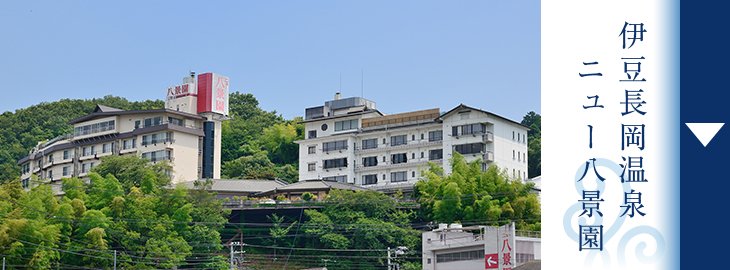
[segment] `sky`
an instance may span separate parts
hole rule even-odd
[[[0,112],[12,111],[42,102],[70,98],[90,98],[114,95],[132,100],[163,99],[169,86],[177,84],[190,72],[215,72],[229,77],[231,90],[254,94],[264,110],[274,110],[288,118],[304,115],[304,108],[322,105],[340,91],[343,97],[362,96],[376,102],[378,110],[387,114],[434,108],[446,111],[462,103],[499,114],[518,121],[529,111],[540,112],[540,0],[418,1],[371,1],[116,1],[13,1],[4,3],[0,15]]]

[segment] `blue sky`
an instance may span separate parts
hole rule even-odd
[[[0,73],[3,97],[0,101],[0,111],[11,111],[41,102],[69,98],[91,98],[112,94],[133,100],[162,99],[168,86],[176,84],[191,70],[198,72],[214,72],[231,77],[231,90],[254,93],[265,110],[275,110],[288,118],[303,114],[304,108],[323,104],[339,89],[341,73],[343,96],[361,96],[361,70],[364,70],[364,97],[375,101],[383,113],[395,113],[437,107],[447,110],[461,103],[491,111],[519,121],[527,111],[540,111],[540,0],[509,1],[483,0],[474,1],[117,1],[15,1],[4,3],[0,13]]]

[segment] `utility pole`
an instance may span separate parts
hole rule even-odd
[[[387,270],[392,270],[391,259],[391,254],[390,252],[391,248],[389,247],[387,247]]]
[[[117,252],[118,251],[114,250],[114,258],[113,269],[116,270],[117,268]]]
[[[243,242],[235,241],[234,242],[230,242],[230,269],[237,269],[240,267],[236,267],[235,261],[236,261],[235,257],[239,254],[240,254],[240,258],[238,258],[239,266],[243,263],[243,254],[245,253],[242,248],[246,245]],[[240,247],[240,251],[235,251],[234,247],[236,246]]]
[[[394,251],[392,257],[391,254],[391,249],[389,246],[387,249],[387,258],[388,270],[400,270],[400,263],[395,262],[399,254],[400,255],[404,255],[408,250],[408,248],[404,246],[398,246],[392,251]]]
[[[234,269],[234,264],[233,251],[234,253],[233,248],[233,244],[231,243],[229,247],[230,247],[230,269]]]
[[[5,270],[5,259],[6,261],[5,257],[3,257],[2,270]]]

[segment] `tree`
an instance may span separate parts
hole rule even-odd
[[[287,237],[292,228],[297,224],[297,221],[290,222],[288,226],[284,225],[284,217],[276,214],[272,214],[267,217],[271,223],[271,228],[269,229],[269,233],[270,239],[268,239],[267,243],[272,246],[277,247],[284,247],[291,246],[291,241]],[[274,249],[274,259],[276,259],[276,249]]]
[[[244,156],[231,161],[225,162],[223,165],[222,173],[228,178],[264,179],[276,179],[276,170],[275,166],[268,158],[265,152],[258,152],[250,156]]]
[[[529,162],[528,167],[528,177],[530,178],[535,177],[541,175],[541,116],[533,111],[531,111],[524,116],[521,124],[529,127],[531,129],[528,132],[528,158]]]
[[[502,225],[517,220],[517,226],[521,229],[530,227],[539,226],[540,214],[540,206],[535,193],[531,193],[533,184],[511,179],[495,165],[491,165],[486,171],[481,171],[480,160],[468,162],[456,152],[451,160],[452,166],[452,174],[446,175],[434,166],[423,174],[426,179],[417,183],[415,187],[416,198],[421,205],[421,215],[423,219],[446,223],[456,222],[468,220],[468,223],[483,225]]]
[[[264,129],[262,139],[262,144],[265,150],[269,153],[269,157],[274,163],[281,164],[293,164],[297,162],[298,158],[298,150],[299,146],[294,141],[302,139],[301,134],[297,134],[297,130],[294,124],[274,124],[276,125]]]
[[[308,220],[302,225],[309,241],[304,244],[311,248],[380,250],[397,246],[406,246],[411,250],[420,250],[420,232],[410,228],[410,223],[414,216],[413,212],[399,209],[395,200],[384,194],[373,191],[363,191],[331,190],[325,201],[325,206],[321,211],[311,210],[305,210],[305,215]],[[375,257],[373,252],[364,251],[360,253],[349,252],[340,254],[330,252],[326,253],[336,258],[335,267],[349,268],[380,269],[384,265],[385,261],[374,259],[361,259],[347,258],[351,256]],[[342,257],[336,257],[339,255],[347,255]]]
[[[189,268],[228,269],[224,256],[214,255],[222,252],[220,232],[227,221],[226,216],[231,212],[224,209],[214,195],[204,190],[188,190],[183,186],[170,188],[164,174],[160,174],[160,168],[137,157],[111,159],[107,167],[98,166],[89,176],[91,184],[86,184],[77,178],[65,179],[62,186],[65,194],[58,199],[49,185],[40,185],[27,192],[20,188],[20,183],[16,181],[0,185],[0,253],[7,254],[8,263],[14,265],[25,265],[34,269],[51,269],[59,266],[85,268],[107,268],[113,255],[113,249],[117,251],[118,264],[121,269]],[[205,262],[201,262],[194,254],[207,254]],[[119,175],[110,174],[99,175],[106,172],[113,172]]]

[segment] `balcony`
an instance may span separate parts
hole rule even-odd
[[[355,152],[359,154],[363,154],[381,151],[382,150],[396,150],[417,147],[423,147],[441,145],[443,141],[430,141],[425,139],[423,140],[409,141],[405,144],[397,145],[392,147],[389,143],[383,144],[379,144],[376,148],[362,149],[359,147],[355,147]]]
[[[378,165],[372,166],[368,166],[358,165],[354,168],[356,172],[364,172],[378,170],[397,168],[416,166],[420,165],[424,165],[430,162],[438,163],[442,163],[443,161],[442,159],[434,160],[420,159],[416,159],[408,162],[400,163],[393,164],[389,162],[379,162]]]
[[[334,149],[321,149],[322,152],[326,154],[333,153],[333,152],[338,153],[342,153],[347,151],[348,149],[347,145],[346,147],[342,148]]]
[[[484,141],[487,142],[493,142],[494,138],[493,132],[489,131],[475,131],[477,132],[466,133],[466,134],[462,133],[452,134],[450,135],[456,139],[458,139],[468,137],[473,137],[482,136]]]

